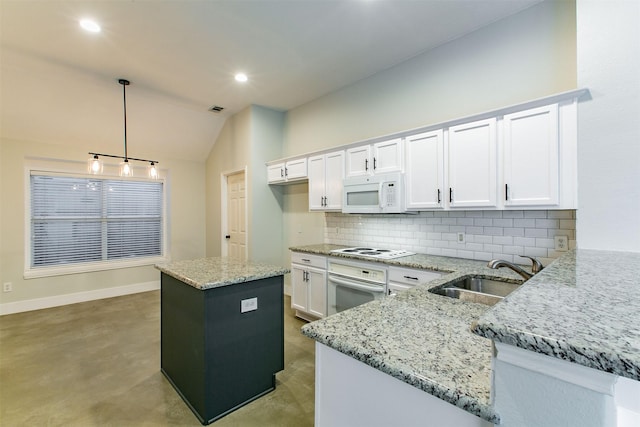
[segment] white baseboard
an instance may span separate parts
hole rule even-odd
[[[156,281],[146,282],[123,286],[106,288],[90,291],[81,292],[34,299],[0,304],[0,316],[10,314],[42,309],[83,302],[108,298],[156,290],[160,289],[160,280]]]

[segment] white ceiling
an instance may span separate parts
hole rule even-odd
[[[124,77],[132,82],[127,88],[127,126],[130,157],[204,160],[214,143],[225,119],[253,103],[284,111],[303,104],[397,64],[430,49],[531,6],[541,0],[361,0],[339,1],[318,0],[206,1],[48,1],[0,0],[1,124],[2,137],[80,147],[87,150],[123,154],[122,88],[116,80]],[[89,16],[101,24],[103,32],[91,35],[79,27],[78,20]],[[238,70],[247,73],[250,81],[242,85],[232,78]],[[218,114],[207,111],[214,104],[226,108]]]

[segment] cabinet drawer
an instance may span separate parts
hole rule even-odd
[[[389,276],[389,282],[393,282],[410,285],[415,285],[427,282],[441,277],[444,273],[426,270],[408,269],[402,268],[390,267],[388,272]]]
[[[309,253],[293,252],[291,254],[291,262],[294,263],[324,269],[326,269],[327,265],[326,257],[324,256],[308,254]]]

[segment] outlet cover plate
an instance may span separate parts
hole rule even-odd
[[[555,248],[555,250],[559,252],[563,252],[568,251],[568,237],[566,236],[554,236]]]

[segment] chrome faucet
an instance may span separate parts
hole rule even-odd
[[[530,273],[520,267],[519,266],[505,260],[491,260],[487,265],[489,268],[496,269],[503,267],[507,267],[514,271],[520,275],[526,280],[530,279],[534,275],[541,271],[544,267],[541,262],[536,259],[532,257],[526,256],[520,256],[522,257],[531,259],[532,265],[532,273]]]

